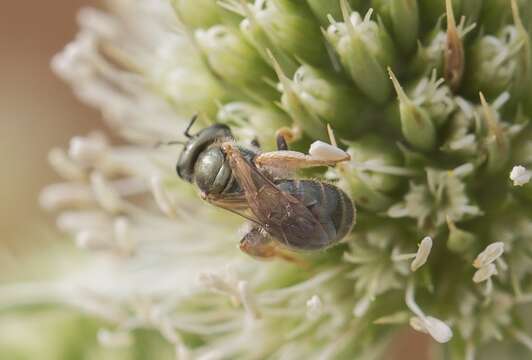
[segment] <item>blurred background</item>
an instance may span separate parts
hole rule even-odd
[[[0,96],[0,163],[2,167],[0,181],[0,230],[2,246],[15,255],[33,250],[33,247],[43,247],[49,239],[53,223],[38,207],[38,194],[45,184],[56,182],[59,178],[55,176],[47,162],[47,154],[53,146],[65,146],[71,136],[102,126],[99,113],[84,106],[75,99],[68,87],[55,77],[49,66],[50,60],[77,33],[76,14],[79,7],[97,3],[89,0],[56,0],[30,2],[4,1],[0,13]],[[38,232],[35,227],[27,224],[40,224]]]
[[[0,16],[0,149],[1,178],[0,183],[0,283],[34,278],[36,271],[46,273],[45,266],[31,269],[25,266],[36,253],[42,258],[55,247],[71,243],[60,236],[54,228],[54,219],[39,208],[38,199],[40,191],[45,185],[60,181],[48,164],[47,157],[51,148],[59,146],[65,148],[72,136],[103,127],[100,114],[77,101],[67,86],[53,75],[49,65],[52,56],[60,51],[77,33],[76,14],[80,7],[99,4],[94,0],[56,0],[27,2],[3,1]],[[44,312],[38,310],[13,314],[0,311],[0,359],[28,359],[37,358],[29,354],[38,354],[39,359],[128,358],[147,359],[163,351],[163,358],[172,358],[170,351],[161,350],[159,339],[153,338],[153,334],[139,334],[138,346],[128,354],[111,351],[95,350],[96,332],[101,325],[78,314],[50,309]],[[427,348],[413,345],[410,332],[398,339],[389,359],[427,359]],[[52,329],[57,332],[61,327],[70,335],[54,345],[40,335]]]

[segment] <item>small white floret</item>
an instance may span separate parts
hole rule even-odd
[[[427,260],[431,250],[433,242],[431,238],[432,237],[425,237],[421,242],[417,251],[415,259],[412,261],[411,266],[411,271],[415,272],[417,270],[426,263]]]
[[[532,172],[527,170],[525,167],[518,165],[520,166],[514,166],[511,171],[509,176],[512,181],[514,186],[522,186],[528,183],[532,177]]]
[[[497,270],[494,264],[490,263],[482,267],[476,271],[473,277],[473,282],[478,283],[486,281],[492,277],[492,276],[497,274]]]
[[[410,322],[411,327],[417,331],[429,334],[433,339],[440,343],[445,343],[451,340],[453,333],[451,328],[444,322],[438,319],[431,316],[427,316],[423,318],[417,317],[411,317]]]
[[[314,159],[328,161],[339,161],[348,159],[349,155],[344,151],[339,148],[319,140],[312,143],[309,150],[309,155],[311,155]]]
[[[473,262],[473,266],[478,269],[492,263],[498,259],[504,252],[504,242],[496,242],[487,246],[485,250],[481,252]]]

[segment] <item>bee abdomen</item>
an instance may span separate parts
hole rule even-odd
[[[347,235],[352,229],[355,219],[355,210],[352,202],[345,192],[333,185],[317,181],[309,180],[278,180],[277,184],[281,190],[288,192],[302,202],[314,215],[322,225],[329,237],[329,242],[327,246],[333,245]]]

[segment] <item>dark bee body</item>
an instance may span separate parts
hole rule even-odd
[[[352,202],[342,190],[333,185],[313,180],[281,179],[273,179],[269,172],[256,166],[254,160],[258,151],[234,145],[234,139],[229,128],[225,125],[217,124],[202,130],[194,136],[189,136],[189,140],[179,158],[177,165],[177,173],[183,179],[196,185],[201,192],[203,198],[215,205],[240,214],[252,222],[255,226],[242,240],[241,249],[252,255],[262,257],[279,256],[271,244],[271,238],[288,248],[295,250],[317,250],[326,248],[336,243],[349,233],[354,223],[355,213]]]
[[[327,235],[327,239],[317,239],[314,241],[309,241],[312,236],[309,236],[300,243],[294,243],[294,241],[288,241],[285,245],[294,248],[310,250],[315,250],[327,247],[344,238],[351,230],[354,220],[355,213],[350,199],[344,192],[335,186],[327,183],[311,180],[280,179],[274,182],[280,190],[290,194],[303,203],[318,220]]]

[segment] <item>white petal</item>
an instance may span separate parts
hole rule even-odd
[[[411,270],[414,272],[427,262],[427,260],[431,250],[433,242],[431,238],[429,237],[425,237],[421,242],[421,243],[418,249],[415,259],[412,261],[411,266]]]
[[[525,167],[519,165],[513,167],[509,177],[513,181],[513,185],[516,186],[522,186],[528,183],[532,177],[532,172],[527,170]]]
[[[487,246],[485,250],[481,252],[473,262],[473,266],[477,268],[477,269],[485,266],[493,262],[499,258],[504,252],[504,242],[496,242]]]
[[[490,263],[482,267],[474,273],[473,280],[475,283],[479,283],[487,280],[492,276],[497,274],[497,270],[494,264]]]
[[[444,322],[436,318],[429,316],[423,318],[417,317],[412,317],[409,322],[411,327],[415,330],[420,332],[429,334],[435,340],[440,343],[445,343],[449,341],[452,337],[453,333],[450,327]]]
[[[312,157],[320,160],[333,161],[345,160],[349,158],[349,155],[345,152],[337,147],[318,140],[312,143],[309,150],[309,153]]]
[[[436,318],[429,316],[427,316],[425,320],[426,328],[428,332],[437,342],[441,343],[445,343],[449,341],[452,337],[453,333],[450,327],[444,322]]]

